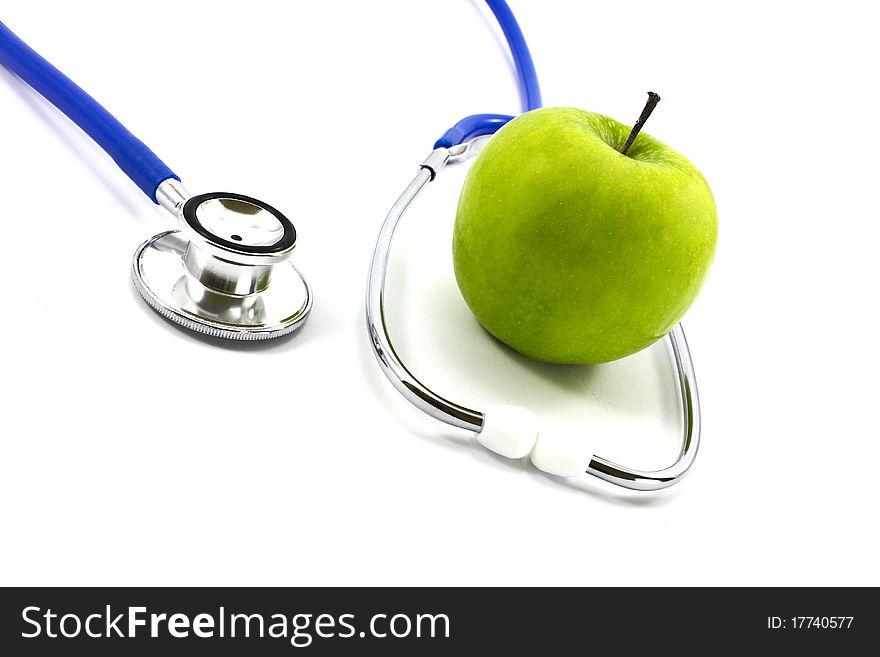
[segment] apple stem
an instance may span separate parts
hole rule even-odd
[[[626,155],[647,120],[660,100],[660,96],[652,91],[648,91],[648,100],[641,114],[632,129],[625,143],[620,152]]]

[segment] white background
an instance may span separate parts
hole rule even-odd
[[[546,104],[584,107],[630,122],[639,114],[648,88],[664,97],[646,130],[692,158],[714,189],[720,220],[719,248],[710,278],[684,321],[695,359],[704,413],[703,445],[693,471],[682,484],[659,494],[630,493],[594,479],[567,483],[486,453],[471,437],[424,418],[399,397],[376,367],[365,333],[362,302],[369,255],[382,218],[441,132],[466,113],[515,112],[519,102],[501,37],[481,2],[462,0],[307,2],[41,2],[4,0],[2,21],[104,104],[175,169],[192,192],[235,191],[263,198],[291,216],[300,234],[295,263],[310,277],[317,299],[310,321],[298,335],[269,345],[236,346],[198,338],[163,321],[140,301],[127,280],[130,255],[143,238],[173,226],[87,137],[5,70],[0,68],[0,174],[3,292],[0,461],[0,581],[4,584],[315,584],[879,584],[876,469],[880,448],[877,414],[878,153],[875,18],[870,3],[742,2],[726,7],[706,2],[511,1],[536,58]],[[530,364],[482,333],[458,294],[451,270],[451,226],[464,169],[454,169],[432,184],[407,216],[394,252],[388,293],[392,332],[415,373],[443,393],[474,408],[501,401],[528,405],[549,421],[578,422],[598,454],[640,466],[661,466],[676,454],[679,428],[673,376],[662,345],[610,366],[579,368]]]

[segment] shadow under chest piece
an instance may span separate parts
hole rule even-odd
[[[264,340],[289,334],[303,325],[311,309],[313,296],[307,282],[289,259],[296,244],[296,231],[291,221],[273,207],[256,199],[238,194],[218,192],[190,196],[177,180],[163,181],[156,191],[156,201],[179,220],[179,229],[166,231],[151,238],[137,248],[132,261],[131,276],[135,287],[149,306],[166,318],[188,329],[211,336],[236,340]]]

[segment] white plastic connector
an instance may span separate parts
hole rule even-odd
[[[505,457],[515,459],[525,457],[531,453],[538,437],[539,430],[537,417],[530,411],[523,407],[503,405],[497,405],[488,408],[485,412],[483,425],[481,431],[477,435],[477,440],[486,448]]]
[[[532,464],[539,469],[547,473],[562,477],[572,477],[581,475],[585,473],[592,458],[592,454],[585,441],[574,433],[563,433],[556,431],[542,431],[534,445],[530,457]]]

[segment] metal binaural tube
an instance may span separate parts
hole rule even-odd
[[[369,270],[366,301],[365,305],[367,326],[372,347],[381,369],[389,380],[408,401],[427,414],[436,419],[460,428],[478,431],[482,424],[482,414],[444,399],[422,384],[406,367],[395,351],[387,330],[384,307],[384,288],[392,240],[397,224],[412,201],[424,187],[446,163],[452,155],[448,149],[442,148],[434,151],[390,210],[380,231]]]
[[[622,466],[597,456],[593,457],[587,470],[588,473],[611,483],[634,490],[647,491],[657,490],[668,487],[679,481],[687,474],[697,455],[701,431],[701,423],[699,399],[694,368],[682,325],[678,323],[667,336],[673,351],[680,393],[683,425],[682,446],[679,457],[673,465],[657,471],[643,471]]]
[[[393,236],[401,218],[417,195],[445,165],[464,160],[477,150],[473,141],[451,148],[436,148],[422,165],[419,172],[390,210],[381,228],[369,270],[366,301],[366,321],[372,347],[381,369],[397,390],[414,406],[431,417],[447,424],[479,433],[484,425],[484,414],[446,399],[430,389],[412,374],[395,351],[385,320],[384,288]],[[701,429],[699,400],[693,364],[682,327],[678,323],[668,335],[674,357],[681,401],[683,428],[682,446],[678,459],[669,467],[654,471],[644,471],[617,464],[598,456],[593,456],[587,468],[586,473],[627,489],[643,491],[657,490],[671,486],[681,480],[692,466],[698,450]]]

